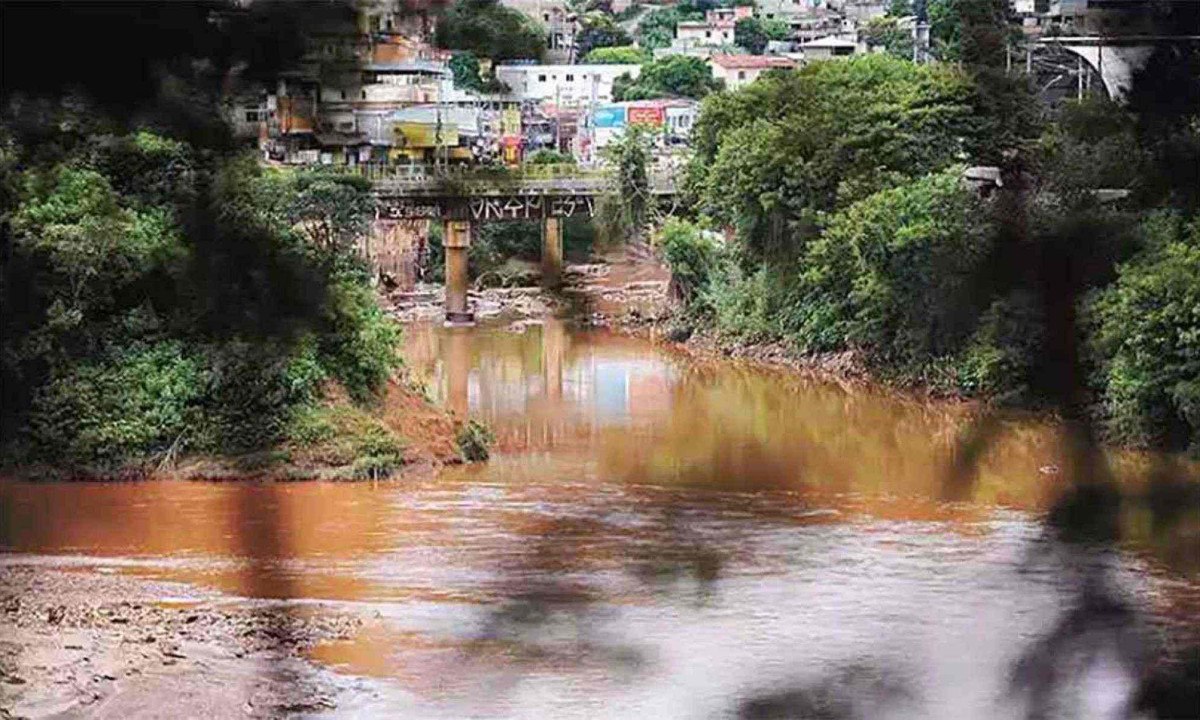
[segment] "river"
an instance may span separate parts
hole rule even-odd
[[[312,658],[344,676],[367,678],[371,689],[340,704],[335,713],[447,717],[707,718],[712,717],[1016,718],[1033,703],[1072,710],[1061,717],[1122,717],[1147,653],[1166,629],[1195,625],[1200,609],[1200,569],[1195,516],[1187,516],[1169,534],[1154,531],[1135,502],[1118,517],[1123,540],[1115,546],[1061,542],[1046,525],[1046,511],[1067,488],[1069,469],[1052,428],[1031,417],[1009,417],[965,478],[949,474],[971,413],[964,405],[925,402],[759,368],[691,359],[641,340],[549,322],[463,329],[410,325],[406,341],[409,366],[437,401],[489,423],[498,437],[490,463],[449,468],[436,478],[404,483],[301,483],[1,484],[5,525],[0,540],[9,558],[78,563],[87,569],[182,581],[239,596],[338,603],[369,619],[358,636],[317,646]],[[1148,460],[1136,455],[1113,458],[1131,497],[1142,491]],[[1022,673],[1030,670],[1050,683],[1031,690]]]

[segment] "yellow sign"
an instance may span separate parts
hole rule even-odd
[[[459,141],[457,126],[450,123],[442,123],[440,143],[438,141],[438,126],[434,124],[415,122],[397,122],[393,127],[395,141],[398,146],[409,148],[425,148],[454,146],[458,145]]]
[[[519,107],[509,107],[504,110],[501,117],[501,136],[521,136],[521,113]]]

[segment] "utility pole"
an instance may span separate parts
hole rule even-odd
[[[930,27],[928,22],[926,0],[915,0],[914,7],[915,17],[913,31],[913,63],[922,64],[929,62]]]

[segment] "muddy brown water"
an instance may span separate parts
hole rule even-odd
[[[0,484],[0,540],[5,562],[46,562],[184,581],[238,596],[333,602],[370,619],[359,636],[318,647],[313,658],[342,674],[370,678],[370,690],[349,697],[334,714],[424,717],[1018,717],[1033,702],[1051,703],[1065,717],[1123,717],[1145,654],[1174,627],[1195,625],[1200,602],[1199,520],[1190,513],[1166,535],[1152,531],[1138,503],[1126,503],[1118,547],[1058,542],[1043,519],[1069,476],[1053,428],[1030,418],[1012,417],[974,470],[968,493],[947,501],[946,476],[969,412],[964,406],[926,403],[735,364],[692,361],[641,340],[551,322],[452,330],[417,324],[406,331],[409,363],[437,401],[489,423],[498,435],[496,453],[488,464],[451,468],[430,481],[374,484],[294,483]],[[1111,459],[1131,497],[1142,489],[1148,458],[1124,454]],[[1035,698],[1015,678],[1044,659],[1056,667],[1050,689]],[[1102,596],[1100,621],[1081,614]]]

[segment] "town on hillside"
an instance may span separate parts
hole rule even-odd
[[[233,84],[224,104],[237,136],[257,144],[265,161],[288,164],[381,167],[443,165],[519,165],[530,160],[595,165],[604,163],[604,148],[628,128],[637,124],[651,131],[658,161],[687,145],[701,98],[714,91],[744,87],[765,73],[815,61],[889,52],[920,61],[938,56],[938,18],[930,15],[929,0],[688,0],[648,3],[626,0],[505,0],[414,9],[406,0],[365,0],[343,6],[307,29],[302,59],[270,80]],[[1087,0],[1011,0],[1009,18],[1014,30],[1012,61],[1035,69],[1033,44],[1051,37],[1065,41],[1091,33]],[[1036,58],[1049,86],[1069,95],[1101,80],[1083,63],[1062,54]],[[479,25],[485,25],[494,38],[480,38]]]

